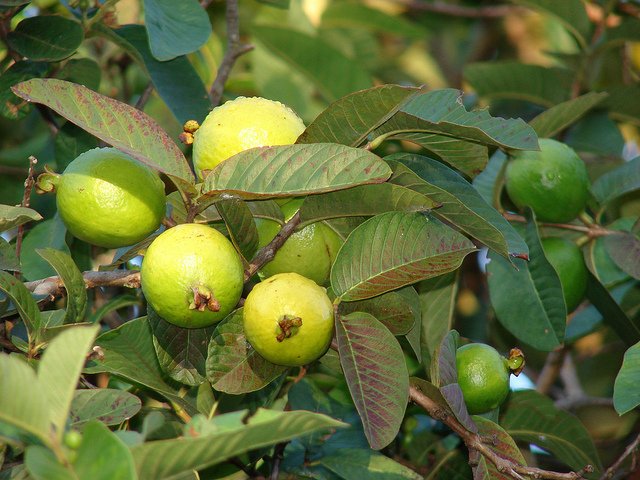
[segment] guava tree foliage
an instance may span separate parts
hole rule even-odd
[[[359,479],[364,478],[607,478],[625,474],[640,440],[635,427],[640,396],[640,327],[638,320],[640,157],[623,153],[624,138],[635,138],[640,124],[640,62],[632,55],[640,40],[640,6],[637,2],[519,1],[485,7],[428,3],[395,13],[358,3],[330,1],[315,24],[299,2],[270,1],[245,7],[229,0],[223,13],[209,2],[149,0],[115,10],[116,2],[0,0],[2,114],[20,142],[0,157],[1,179],[19,187],[19,199],[0,205],[0,334],[0,478],[66,479],[263,478]],[[228,235],[244,262],[247,288],[291,233],[322,220],[345,241],[333,263],[327,288],[335,308],[335,335],[330,349],[312,365],[290,368],[265,361],[244,338],[241,304],[221,322],[202,329],[177,328],[145,304],[135,262],[157,235],[111,254],[68,235],[51,202],[30,196],[42,166],[61,172],[77,155],[98,145],[111,145],[161,172],[168,195],[163,229],[190,222],[205,223]],[[478,26],[475,19],[527,18],[534,10],[562,32],[553,65],[525,64],[495,49],[501,61],[457,61],[465,83],[419,86],[405,67],[388,65],[397,54],[386,40],[413,40],[457,27],[467,33]],[[203,119],[214,105],[240,94],[259,94],[292,104],[308,123],[295,145],[252,148],[226,159],[198,183],[176,124]],[[592,178],[589,206],[578,218],[562,225],[538,222],[531,208],[516,209],[503,190],[509,156],[539,147],[538,138],[560,138],[580,152]],[[536,381],[536,389],[512,391],[504,405],[484,415],[468,415],[458,380],[455,355],[464,338],[489,342],[502,351],[518,346],[526,357],[524,374]],[[584,300],[575,312],[567,312],[560,277],[543,252],[541,237],[564,236],[581,246],[589,272]],[[259,250],[255,218],[277,221],[283,229],[270,244]],[[304,197],[300,210],[286,223],[277,200]],[[217,61],[207,60],[213,38],[226,26],[227,42]],[[142,112],[154,90],[156,109]],[[489,252],[482,269],[478,267],[479,252]],[[232,66],[253,76],[231,75]]]

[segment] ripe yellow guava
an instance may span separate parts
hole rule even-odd
[[[571,147],[555,140],[543,138],[539,140],[540,151],[521,151],[509,158],[505,173],[505,188],[510,198],[517,207],[521,208],[526,205],[531,207],[540,221],[559,223],[569,222],[585,210],[590,192],[590,182],[585,164]]]
[[[305,125],[298,115],[289,107],[279,102],[257,97],[239,97],[213,109],[208,115],[198,130],[194,133],[193,144],[193,161],[199,180],[203,179],[203,170],[213,169],[217,165],[231,156],[248,149],[256,147],[293,144],[304,130]]]
[[[558,237],[546,237],[541,239],[541,243],[546,257],[555,270],[560,280],[566,305],[567,313],[571,313],[579,304],[586,291],[588,276],[588,272],[583,255],[579,247],[573,242],[567,239]]]
[[[306,226],[291,235],[277,252],[273,260],[264,265],[258,272],[259,278],[264,279],[278,273],[295,272],[313,280],[319,285],[323,285],[328,281],[332,264],[343,241],[329,226],[322,222],[317,222]],[[259,248],[265,247],[282,228],[277,222],[270,220],[256,218],[256,224],[259,236]],[[296,198],[281,206],[286,221],[290,220],[299,209],[304,199]]]
[[[205,225],[189,223],[170,228],[157,237],[148,248],[141,266],[141,287],[147,301],[162,318],[175,325],[187,328],[202,328],[222,320],[236,307],[242,293],[244,282],[244,271],[241,259],[234,246],[224,235],[213,228]]]
[[[330,345],[334,327],[334,312],[333,305],[324,288],[319,286],[313,281],[296,273],[279,273],[255,285],[247,297],[243,309],[243,325],[247,340],[262,357],[275,364],[290,366],[303,365],[310,363],[324,354]]]
[[[94,245],[110,248],[116,248],[136,244],[158,229],[165,214],[166,206],[164,185],[156,171],[134,158],[114,148],[97,148],[83,153],[70,163],[57,181],[56,190],[56,202],[60,217],[69,231],[78,238]]]

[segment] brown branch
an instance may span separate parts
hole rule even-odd
[[[622,232],[609,229],[596,224],[588,225],[580,225],[561,223],[537,222],[543,226],[560,228],[582,232],[586,234],[591,238],[595,238],[612,234],[619,234]],[[521,215],[506,212],[502,212],[502,216],[507,220],[523,223],[529,223],[528,219]]]
[[[239,19],[238,0],[227,0],[226,11],[227,39],[227,49],[209,93],[211,103],[214,107],[218,105],[222,96],[223,90],[232,68],[238,57],[254,48],[252,44],[240,44]]]
[[[149,81],[147,85],[136,103],[135,108],[141,111],[145,108],[144,107],[148,101],[154,89],[153,81]]]
[[[387,0],[395,3],[403,5],[413,10],[426,11],[445,15],[468,18],[496,18],[503,17],[515,11],[523,9],[521,7],[509,5],[502,5],[482,7],[467,7],[459,5],[454,5],[443,2],[418,0]]]
[[[557,350],[552,351],[548,356],[539,376],[536,383],[536,391],[542,394],[548,394],[554,382],[555,382],[559,375],[565,359],[569,351],[568,347],[565,346]]]
[[[627,447],[623,453],[603,474],[598,480],[606,480],[612,478],[613,474],[618,470],[625,459],[630,455],[635,453],[640,445],[640,433],[631,444],[627,446]]]
[[[443,422],[462,438],[470,451],[470,459],[479,453],[493,463],[500,472],[505,473],[517,479],[527,476],[555,480],[576,480],[582,478],[587,473],[593,472],[593,467],[589,465],[577,472],[562,473],[545,470],[533,467],[528,467],[504,458],[489,448],[481,436],[466,429],[455,417],[450,411],[444,408],[425,395],[416,386],[410,386],[409,393],[412,401],[422,407],[435,419]]]
[[[35,166],[37,163],[37,159],[33,156],[29,156],[29,167],[27,177],[24,184],[25,188],[23,198],[21,205],[23,207],[29,207],[30,203],[30,198],[35,182],[34,176],[35,170]],[[22,243],[25,229],[25,224],[21,224],[18,228],[17,232],[16,247],[16,256],[19,263]],[[16,278],[19,278],[19,272],[16,272]]]
[[[85,283],[87,289],[110,286],[115,287],[140,288],[140,271],[113,270],[115,271],[87,271],[83,272],[83,276]],[[47,278],[24,283],[28,290],[35,294],[42,295],[58,295],[62,294],[64,288],[64,284],[59,276],[53,276]]]

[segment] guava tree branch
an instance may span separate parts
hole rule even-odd
[[[593,468],[590,464],[578,472],[560,473],[522,465],[501,457],[487,446],[481,436],[466,429],[455,417],[452,413],[439,405],[413,385],[409,387],[410,399],[423,408],[435,419],[443,422],[461,437],[471,452],[478,452],[494,464],[499,471],[507,474],[517,479],[522,479],[524,475],[534,478],[557,480],[575,480],[583,478],[585,474],[593,472]]]
[[[33,156],[29,156],[29,168],[26,180],[24,184],[25,188],[23,198],[21,205],[23,207],[30,207],[30,198],[35,182],[34,175],[35,177],[35,166],[37,163],[37,159]],[[22,243],[25,229],[25,224],[22,224],[18,227],[16,243],[16,256],[19,262],[20,259]]]
[[[470,18],[492,18],[503,17],[512,12],[520,8],[520,7],[509,5],[501,5],[481,7],[469,7],[451,4],[445,2],[418,0],[388,0],[395,3],[403,5],[413,10],[426,11],[450,16]]]
[[[554,227],[573,230],[585,233],[590,238],[595,238],[612,234],[619,234],[620,232],[615,230],[609,229],[597,224],[586,225],[582,225],[559,223],[539,222],[541,225],[549,227]],[[524,223],[529,223],[528,219],[521,215],[511,213],[507,212],[503,212],[502,215],[506,220]]]

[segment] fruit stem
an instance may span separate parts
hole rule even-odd
[[[508,359],[506,359],[506,363],[511,373],[517,376],[520,374],[523,369],[525,364],[525,360],[523,352],[518,348],[511,348]]]
[[[583,210],[578,216],[577,218],[583,222],[587,226],[591,227],[595,225],[595,221],[594,220],[587,212]]]
[[[213,296],[213,294],[208,287],[201,285],[192,285],[191,289],[193,293],[193,297],[188,308],[191,310],[196,310],[203,312],[207,309],[213,312],[217,312],[221,309],[220,304]]]
[[[45,173],[40,174],[37,179],[35,185],[37,194],[40,195],[48,193],[55,193],[60,179],[61,175],[50,170],[48,166],[45,166]]]
[[[302,325],[302,319],[299,317],[295,317],[291,318],[285,314],[278,322],[280,328],[280,332],[276,338],[278,342],[281,342],[297,333],[297,330],[291,330],[296,329]]]

